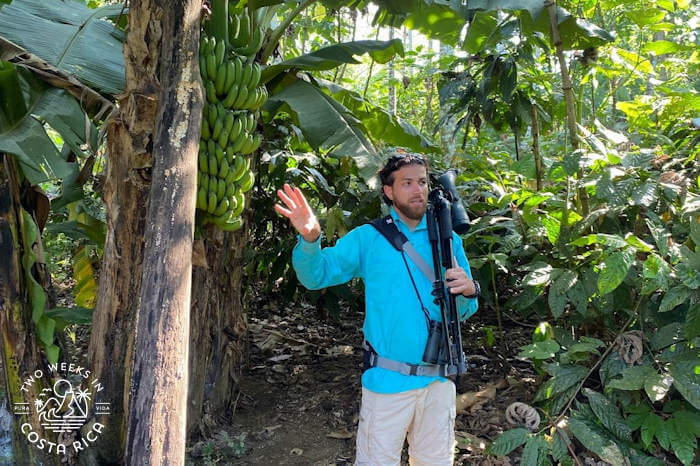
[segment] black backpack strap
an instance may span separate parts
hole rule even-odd
[[[402,252],[403,250],[403,246],[408,240],[404,234],[399,231],[391,215],[387,215],[386,217],[374,220],[369,223],[382,234],[397,251]]]

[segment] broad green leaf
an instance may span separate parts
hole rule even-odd
[[[527,286],[536,286],[548,284],[550,282],[551,276],[554,270],[549,264],[543,263],[536,263],[528,274],[523,278],[523,284]]]
[[[545,359],[552,358],[560,348],[559,344],[553,340],[545,340],[521,347],[518,357],[534,359]]]
[[[125,69],[120,37],[123,33],[115,28],[114,24],[103,18],[117,16],[123,11],[123,4],[110,4],[97,9],[90,9],[82,2],[73,0],[55,1],[33,0],[15,0],[10,4],[0,9],[0,36],[18,45],[29,52],[36,55],[68,75],[74,75],[86,85],[111,95],[119,94],[124,89]]]
[[[662,10],[653,8],[646,8],[633,11],[627,13],[627,16],[638,25],[641,26],[651,25],[660,22],[665,18],[666,12]]]
[[[488,41],[491,36],[498,33],[498,25],[499,21],[493,13],[488,13],[481,11],[477,11],[469,24],[463,46],[466,51],[470,53],[478,53]]]
[[[649,59],[631,51],[615,47],[611,47],[611,59],[615,62],[619,63],[631,71],[639,73],[654,73],[653,67]],[[636,100],[632,102],[618,102],[617,108],[630,115],[635,116],[640,116],[639,112],[643,111],[646,113],[645,109],[640,108],[641,101]]]
[[[625,240],[628,244],[632,246],[638,250],[644,252],[652,252],[652,246],[643,241],[633,234],[630,233],[625,236]]]
[[[50,309],[45,313],[50,317],[55,319],[59,318],[71,323],[84,324],[90,324],[92,320],[93,309],[74,306],[76,307],[59,307]]]
[[[556,318],[560,317],[563,313],[567,300],[567,292],[578,282],[578,276],[575,272],[568,270],[564,270],[554,281],[549,290],[548,302],[552,311],[552,315]]]
[[[632,390],[638,390],[642,388],[647,377],[656,376],[657,373],[652,367],[642,365],[644,366],[632,366],[627,368],[622,371],[622,378],[611,380],[606,387],[607,389]]]
[[[661,418],[652,412],[649,412],[646,418],[644,423],[641,427],[641,434],[642,440],[646,448],[650,447],[653,441],[654,437],[663,427],[663,422]]]
[[[672,449],[677,458],[681,461],[684,466],[688,466],[692,464],[697,446],[697,441],[692,432],[690,432],[687,426],[681,424],[678,419],[673,418],[666,421],[667,429],[669,433],[669,438]]]
[[[388,41],[368,40],[338,43],[316,50],[310,53],[268,66],[262,71],[261,82],[265,83],[283,71],[290,70],[320,71],[333,69],[344,64],[357,64],[362,63],[354,57],[368,53],[378,63],[386,63],[397,55],[404,56],[403,43],[398,38]]]
[[[590,406],[595,414],[605,427],[617,437],[626,441],[632,441],[632,433],[630,429],[624,421],[615,405],[603,395],[587,388],[583,390],[584,395],[589,399]]]
[[[602,384],[606,386],[611,378],[615,377],[620,374],[627,366],[625,362],[622,359],[617,351],[611,351],[601,364],[599,368],[599,374]]]
[[[700,302],[698,302],[691,306],[686,315],[685,328],[684,326],[685,336],[688,340],[691,340],[699,335],[700,335]]]
[[[597,286],[601,296],[611,292],[617,288],[622,283],[634,261],[635,257],[635,252],[631,249],[624,249],[608,256],[603,262],[604,266],[599,275]]]
[[[622,248],[628,245],[624,238],[617,235],[613,235],[601,233],[596,234],[592,234],[581,237],[571,242],[572,245],[579,246],[583,246],[593,244],[600,244],[609,246],[613,248]]]
[[[49,317],[44,313],[40,318],[37,324],[37,334],[40,340],[44,345],[48,346],[53,344],[54,338],[54,331],[56,323],[55,320]]]
[[[534,401],[541,401],[549,399],[558,394],[561,393],[579,383],[586,375],[588,371],[587,367],[576,365],[549,365],[548,370],[553,376],[542,385],[535,396]]]
[[[49,122],[54,121],[59,123],[58,127],[66,127],[60,122],[74,122],[81,118],[83,132],[85,127],[84,114],[73,97],[61,89],[53,88],[47,89],[45,85],[36,83],[32,76],[27,76],[27,88],[29,92],[29,100],[26,104],[27,112],[17,121],[8,126],[0,127],[0,151],[14,155],[20,165],[23,172],[32,184],[36,185],[47,180],[60,179],[70,174],[73,170],[73,164],[66,162],[46,132],[40,118]],[[72,135],[66,134],[66,140]],[[21,93],[19,98],[24,99]],[[25,77],[25,72],[20,74]]]
[[[625,459],[617,444],[606,438],[599,433],[590,422],[573,418],[569,420],[569,427],[574,436],[588,449],[598,455],[602,460],[606,461],[614,466],[622,466],[626,464]]]
[[[651,374],[644,380],[644,390],[652,402],[663,400],[670,389],[673,382],[673,379],[666,374]]]
[[[358,93],[346,89],[327,81],[319,80],[319,84],[329,90],[333,98],[349,110],[359,119],[373,141],[378,144],[403,147],[421,153],[429,152],[433,153],[441,151],[440,147],[435,145],[428,139],[414,126],[385,110],[380,106],[376,106],[367,101]]]
[[[555,461],[560,461],[568,455],[568,445],[570,445],[571,441],[568,435],[564,429],[557,427],[556,428],[552,445],[552,456]]]
[[[270,96],[268,103],[276,101],[286,105],[277,109],[278,112],[287,108],[297,122],[309,144],[318,150],[329,151],[338,156],[348,156],[354,160],[362,177],[367,181],[375,177],[383,162],[365,135],[360,121],[346,108],[324,92],[319,86],[296,78],[290,85]]]
[[[677,52],[687,50],[682,44],[664,40],[659,40],[657,41],[649,42],[645,44],[642,48],[642,53],[648,53],[652,52],[657,55],[669,54]]]
[[[674,385],[687,401],[691,403],[695,408],[700,410],[700,354],[696,361],[678,361],[674,362],[669,365],[669,371],[674,380]]]
[[[530,432],[526,429],[522,428],[516,428],[503,432],[489,447],[490,452],[498,456],[504,456],[509,454],[515,449],[527,441],[530,436]]]
[[[595,338],[581,337],[581,341],[573,344],[567,350],[567,351],[560,356],[560,362],[565,363],[583,361],[588,360],[590,355],[599,355],[600,353],[597,348],[603,347],[606,345],[601,341]]]
[[[560,230],[560,222],[554,218],[550,216],[544,216],[541,221],[544,226],[547,237],[551,244],[555,245],[558,241]]]
[[[533,436],[528,439],[523,450],[521,460],[521,464],[532,465],[541,465],[547,457],[547,451],[549,450],[549,446],[545,439],[541,436]]]
[[[679,305],[685,302],[690,295],[691,290],[685,286],[677,286],[670,289],[664,296],[660,305],[659,310],[660,313],[671,311]]]
[[[649,343],[652,350],[656,351],[669,346],[681,340],[683,336],[683,328],[681,323],[674,322],[658,329],[651,337]]]
[[[644,278],[647,279],[654,284],[653,288],[649,288],[651,292],[655,291],[659,289],[664,291],[668,289],[669,279],[672,271],[671,268],[658,254],[653,253],[648,256],[643,265],[642,273]]]

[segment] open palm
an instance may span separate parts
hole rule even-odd
[[[274,209],[280,214],[288,218],[294,227],[302,236],[306,240],[312,242],[318,238],[321,232],[320,225],[317,219],[300,189],[296,187],[292,187],[288,184],[284,184],[283,189],[277,191],[279,199],[283,202],[286,207],[279,204],[275,204]]]

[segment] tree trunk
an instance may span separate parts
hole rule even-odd
[[[106,179],[103,196],[107,214],[107,233],[100,276],[97,305],[94,311],[90,345],[88,351],[88,368],[91,372],[91,383],[98,380],[110,405],[110,416],[100,416],[100,421],[105,427],[102,434],[92,446],[81,453],[80,461],[86,464],[122,464],[125,449],[126,417],[129,401],[128,383],[133,363],[134,323],[140,292],[142,275],[144,234],[150,184],[154,131],[159,91],[157,72],[161,35],[160,9],[147,1],[130,3],[128,32],[124,47],[126,77],[124,90],[119,99],[119,111],[107,128],[107,152]]]
[[[199,77],[198,54],[200,0],[184,0],[163,5],[161,21],[163,28],[159,75],[161,88],[153,154],[154,165],[145,236],[145,247],[139,310],[136,319],[136,335],[133,371],[131,380],[126,453],[126,464],[163,465],[184,464],[186,428],[189,330],[192,252],[196,198],[197,160],[203,101]],[[147,0],[144,5],[152,8]]]
[[[579,142],[577,128],[576,110],[572,86],[566,61],[563,51],[561,38],[558,25],[557,7],[555,1],[545,1],[544,6],[548,8],[552,37],[560,67],[560,72],[562,79],[562,88],[565,98],[567,118],[567,124],[570,136],[572,148],[575,152],[579,147]],[[588,215],[589,211],[588,195],[585,187],[578,187],[578,195],[582,214],[584,217]],[[561,223],[565,229],[568,222],[568,218],[563,218]],[[583,172],[579,168],[578,173],[578,179],[583,179]]]
[[[234,414],[233,400],[240,376],[243,359],[247,324],[243,300],[244,285],[243,280],[243,253],[247,245],[247,227],[245,223],[243,229],[228,234],[210,226],[206,232],[206,240],[197,240],[202,259],[199,266],[193,269],[190,347],[190,367],[188,419],[188,431],[190,435],[198,433],[209,434],[208,428],[218,421],[225,420],[230,422]]]
[[[533,136],[532,144],[533,154],[535,163],[536,181],[536,188],[538,192],[542,190],[543,166],[541,155],[539,149],[539,125],[536,105],[531,104],[530,108],[531,112],[532,128],[532,138]]]
[[[27,440],[27,428],[22,432],[22,426],[26,423],[31,424],[31,430],[43,438],[56,442],[56,438],[43,429],[33,404],[42,388],[50,386],[49,369],[45,364],[40,351],[35,325],[32,321],[32,310],[27,293],[26,279],[22,266],[23,251],[34,246],[23,244],[22,232],[25,227],[21,208],[16,165],[11,156],[0,153],[0,324],[2,364],[5,393],[0,393],[0,399],[6,397],[7,418],[10,422],[11,451],[13,464],[54,464],[58,462],[55,450],[50,453],[44,449],[40,450]],[[24,383],[33,376],[34,383],[30,385]],[[43,376],[37,378],[39,370]]]

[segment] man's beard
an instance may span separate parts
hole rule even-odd
[[[394,200],[393,204],[395,209],[400,212],[406,217],[412,220],[416,220],[417,221],[421,220],[427,209],[427,201],[421,197],[422,203],[419,205],[411,204],[411,200],[407,203],[401,203],[396,200]]]

